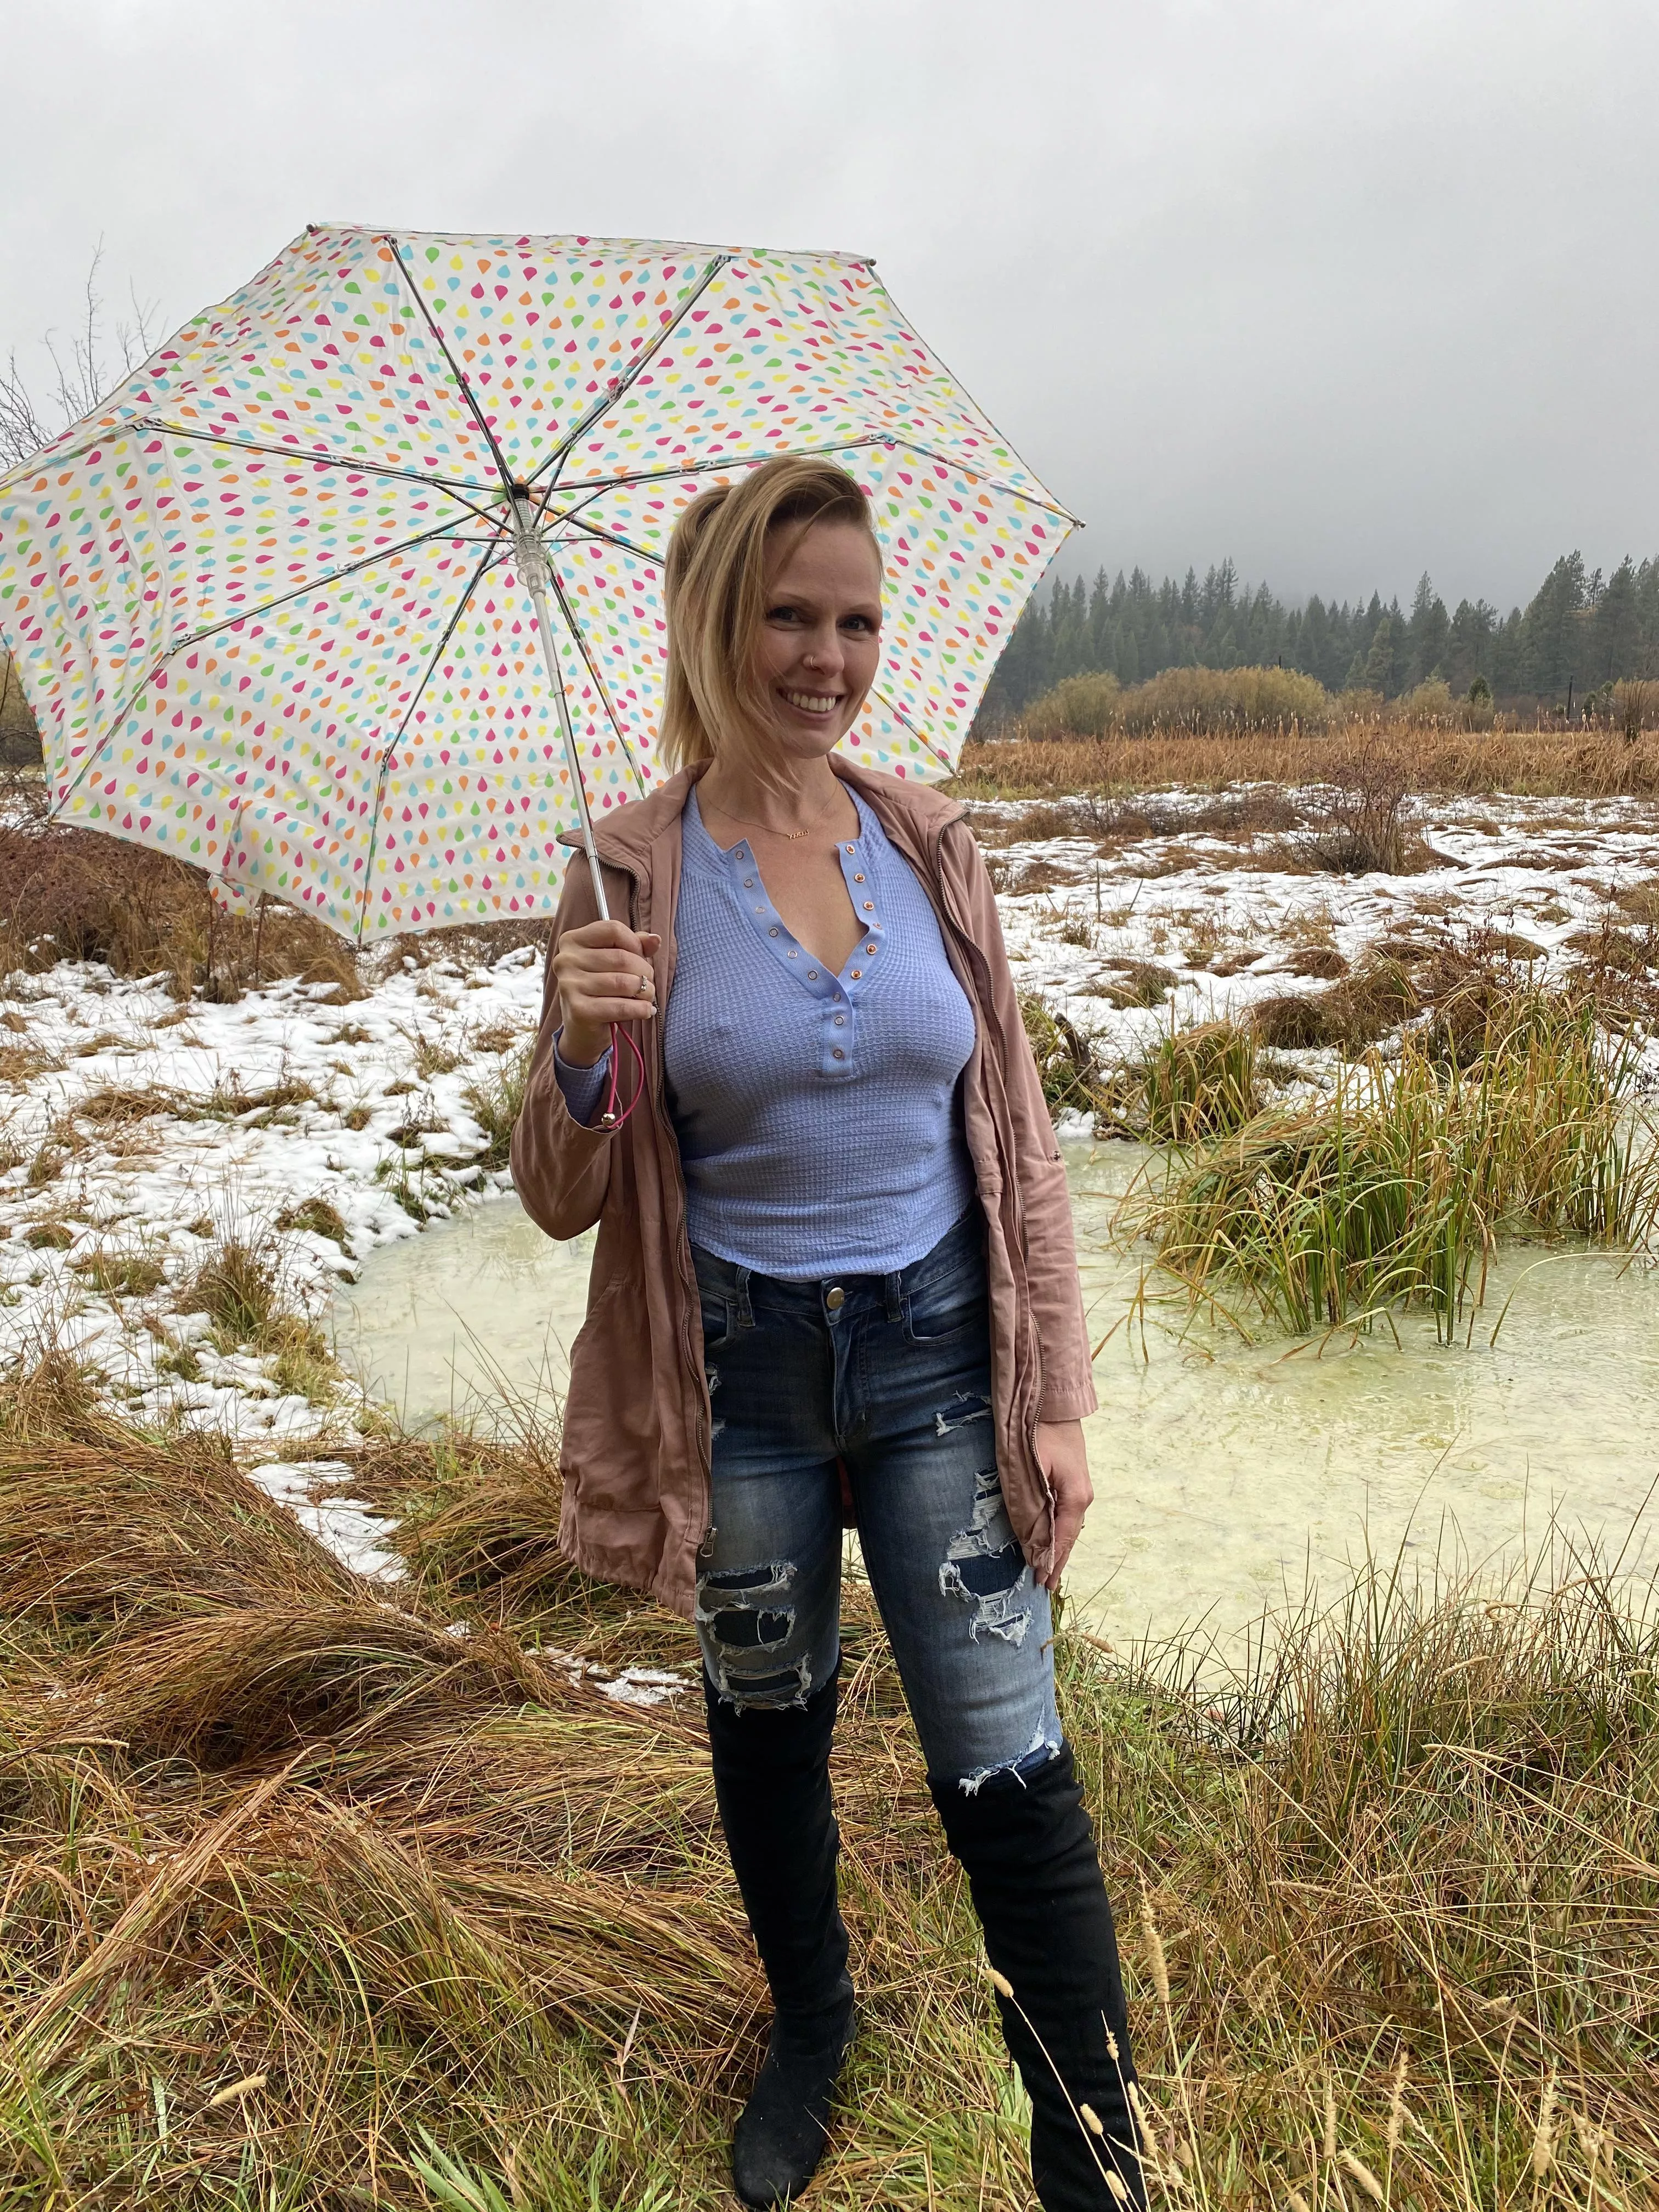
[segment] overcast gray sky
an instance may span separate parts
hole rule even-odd
[[[0,347],[69,326],[99,236],[111,301],[133,283],[170,328],[246,277],[309,220],[842,246],[872,252],[898,303],[1054,490],[1089,522],[1067,564],[1181,570],[1226,555],[1285,593],[1408,593],[1425,566],[1447,597],[1526,598],[1556,552],[1578,545],[1592,565],[1659,551],[1658,4],[1643,0],[0,0],[7,97],[0,157]]]

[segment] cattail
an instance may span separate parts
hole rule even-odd
[[[1141,2097],[1138,2081],[1132,2080],[1127,2084],[1127,2094],[1141,2139],[1141,2159],[1144,2167],[1157,2179],[1161,2179],[1163,2172],[1163,2154],[1156,2130]]]
[[[1288,2190],[1287,2201],[1289,2212],[1311,2212],[1308,2199],[1298,2191],[1292,2187]]]
[[[1170,2008],[1170,1992],[1166,1956],[1147,1889],[1143,1881],[1141,1887],[1141,1922],[1153,1985],[1162,2006],[1167,2013]]]
[[[1559,2090],[1559,2072],[1553,2068],[1540,2106],[1533,2139],[1531,2155],[1531,2170],[1535,2181],[1542,2181],[1549,2172],[1553,2159],[1553,2114]]]
[[[1000,1995],[1011,2002],[1015,1998],[1012,1984],[995,1966],[988,1966],[988,1972],[992,1984]]]
[[[1126,2204],[1130,2202],[1128,2191],[1115,2167],[1109,2167],[1105,2170],[1105,2178],[1108,2188],[1116,2203]]]
[[[1356,2154],[1345,2149],[1340,2154],[1340,2164],[1375,2203],[1382,2203],[1387,2201],[1382,2185],[1370,2168]]]
[[[208,2100],[204,2110],[212,2111],[251,2094],[265,2086],[268,2077],[265,2073],[261,2072],[241,2078],[216,2093]]]
[[[1105,2132],[1103,2124],[1091,2106],[1085,2101],[1079,2108],[1081,2118],[1091,2132],[1098,2138],[1103,2136]]]
[[[1324,2082],[1323,2155],[1327,2161],[1334,2161],[1337,2154],[1337,2119],[1334,2089],[1330,2078],[1327,2076]]]
[[[1598,2130],[1583,2115],[1575,2112],[1572,2117],[1582,2154],[1592,2175],[1604,2155],[1611,2164],[1611,2148],[1603,2132]]]
[[[1394,2161],[1403,2134],[1406,2119],[1405,2091],[1407,2076],[1407,2054],[1403,2045],[1399,2054],[1392,2084],[1387,2135],[1387,2152],[1389,2163]]]
[[[1119,2060],[1119,2049],[1115,2037],[1111,2029],[1108,2028],[1105,2031],[1105,2039],[1109,2055],[1115,2066]]]

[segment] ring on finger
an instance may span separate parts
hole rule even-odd
[[[643,974],[639,977],[635,995],[642,998],[648,995],[651,988],[651,979],[648,974]]]

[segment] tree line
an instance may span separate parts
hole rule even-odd
[[[1301,606],[1287,606],[1266,586],[1241,586],[1232,561],[1155,584],[1143,570],[1054,583],[1048,595],[1034,594],[1018,622],[981,709],[981,726],[1001,723],[1068,676],[1109,672],[1130,686],[1172,666],[1287,666],[1315,677],[1331,691],[1365,688],[1393,698],[1437,678],[1463,696],[1480,685],[1496,700],[1564,702],[1571,685],[1576,700],[1617,680],[1659,674],[1659,558],[1623,561],[1610,575],[1588,569],[1577,551],[1559,558],[1530,602],[1504,617],[1484,599],[1463,600],[1450,612],[1425,572],[1408,611],[1374,593],[1368,603],[1327,601],[1316,595]]]

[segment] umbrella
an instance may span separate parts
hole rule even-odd
[[[855,759],[907,776],[947,775],[1017,615],[1073,523],[903,319],[864,257],[562,237],[460,236],[313,226],[238,293],[185,326],[100,407],[0,483],[0,626],[42,732],[55,813],[199,864],[228,896],[277,895],[361,943],[396,933],[550,912],[563,869],[559,833],[580,826],[598,884],[589,815],[647,792],[663,772],[653,752],[665,663],[661,567],[676,516],[697,492],[778,453],[821,453],[847,466],[870,495],[886,567],[888,617],[878,682],[845,747]]]

